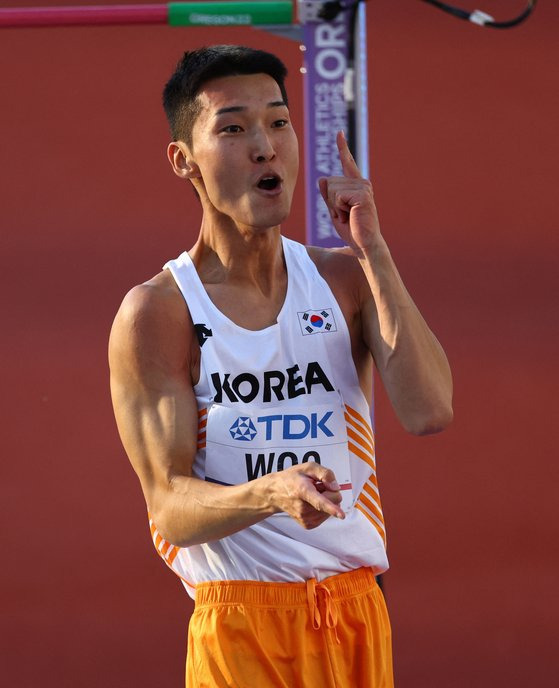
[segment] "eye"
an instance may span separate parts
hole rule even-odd
[[[221,132],[229,134],[233,134],[238,133],[242,131],[242,128],[238,125],[233,124],[227,126],[222,129],[221,128]]]
[[[280,119],[273,122],[273,128],[282,128],[287,126],[289,122],[285,119]]]

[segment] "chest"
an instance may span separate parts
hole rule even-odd
[[[276,323],[280,312],[285,302],[287,291],[287,276],[276,281],[269,289],[264,291],[255,287],[249,289],[244,285],[226,283],[216,284],[204,284],[205,289],[211,301],[220,313],[233,323],[244,329],[252,331],[262,330]]]

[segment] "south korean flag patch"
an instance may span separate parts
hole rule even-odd
[[[336,332],[337,328],[332,308],[325,308],[321,310],[309,310],[302,312],[298,312],[298,318],[303,336],[320,333]]]

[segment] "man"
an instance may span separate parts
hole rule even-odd
[[[336,136],[344,176],[321,179],[320,188],[336,229],[349,248],[342,250],[307,248],[281,237],[280,224],[288,217],[298,169],[298,145],[291,123],[284,83],[286,69],[274,55],[235,46],[217,46],[186,53],[166,87],[163,100],[173,136],[167,154],[175,175],[192,183],[203,208],[202,224],[196,244],[149,281],[130,290],[117,314],[110,339],[111,388],[118,428],[146,498],[153,538],[160,554],[197,600],[188,633],[187,686],[240,687],[336,686],[385,688],[393,685],[389,621],[375,575],[387,569],[384,524],[376,479],[373,432],[369,423],[373,358],[397,414],[406,430],[418,434],[437,432],[450,423],[452,382],[446,357],[404,288],[380,231],[370,182],[362,178],[341,132]]]

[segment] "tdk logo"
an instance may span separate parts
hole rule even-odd
[[[233,439],[244,441],[252,441],[258,432],[249,417],[239,417],[230,428],[229,431]]]
[[[313,412],[309,416],[301,414],[269,415],[257,417],[256,423],[262,424],[266,442],[273,439],[290,440],[301,440],[307,438],[316,439],[321,435],[328,437],[334,437],[333,433],[327,424],[333,412],[329,411],[321,415]],[[257,430],[249,417],[239,417],[229,430],[232,438],[236,440],[251,441],[257,434]]]

